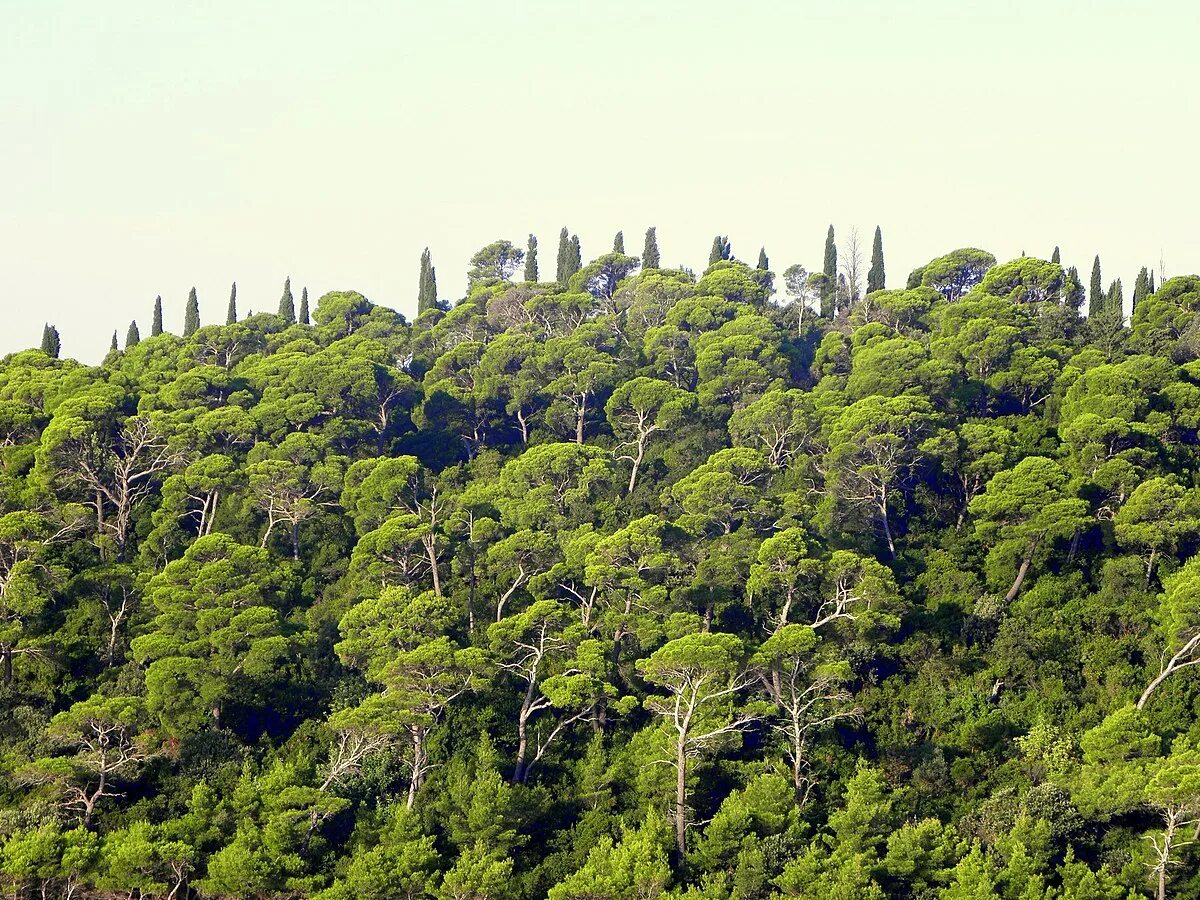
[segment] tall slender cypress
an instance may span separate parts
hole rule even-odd
[[[613,250],[614,253],[625,254],[625,248],[623,235],[623,231],[619,230],[614,237]]]
[[[227,308],[226,325],[231,325],[236,323],[238,319],[237,308],[237,292],[236,281],[231,284],[231,290]]]
[[[1050,261],[1056,264],[1061,264],[1061,256],[1060,249],[1058,245],[1056,245],[1053,250]]]
[[[564,226],[560,232],[557,258],[556,275],[556,281],[561,285],[565,285],[570,276],[569,269],[571,252],[570,247],[571,241],[568,229]]]
[[[727,236],[717,235],[714,239],[712,247],[710,251],[709,262],[710,266],[719,261],[732,259],[731,245]]]
[[[528,236],[527,248],[524,267],[524,280],[535,284],[538,280],[538,271],[537,254],[538,242],[536,236],[531,233]]]
[[[1109,316],[1123,320],[1124,316],[1123,289],[1122,282],[1119,277],[1110,286],[1104,298],[1104,313]]]
[[[837,252],[834,228],[832,224],[828,228],[824,254],[823,272],[824,276],[821,292],[821,315],[832,318],[836,313],[837,273]]]
[[[310,315],[308,293],[306,285],[302,290],[299,312],[299,322],[304,325],[310,325]]]
[[[44,326],[41,344],[41,350],[47,355],[55,359],[59,358],[61,347],[61,342],[59,332],[55,326],[46,323]]]
[[[1096,254],[1091,274],[1088,301],[1088,314],[1089,318],[1100,314],[1103,310],[1106,298],[1102,287],[1100,259]]]
[[[127,350],[137,345],[140,341],[140,332],[135,319],[130,324],[126,334],[125,349]]]
[[[582,269],[582,257],[580,240],[578,235],[574,234],[571,238],[568,254],[567,281]]]
[[[761,247],[758,257],[757,265],[757,269],[765,271],[769,270],[769,260],[766,252],[765,247]]]
[[[885,289],[885,268],[882,241],[881,229],[878,225],[875,231],[872,249],[871,262],[867,277],[866,294]]]
[[[1149,294],[1153,294],[1156,292],[1155,279],[1155,273],[1153,269],[1149,272]]]
[[[642,265],[643,269],[657,269],[660,265],[660,256],[656,236],[656,228],[652,226],[647,229],[645,236],[644,247],[642,257]]]
[[[118,337],[117,330],[114,329],[114,332],[112,334],[110,346],[110,352],[114,352],[119,350]]]
[[[1150,274],[1148,268],[1143,266],[1140,270],[1135,280],[1132,298],[1132,307],[1135,312],[1141,303],[1150,294]]]
[[[421,256],[417,310],[419,315],[429,309],[437,308],[437,299],[436,280],[430,251],[427,246],[423,251]]]
[[[183,332],[184,338],[189,337],[197,331],[200,327],[200,318],[197,295],[195,287],[191,287],[185,309],[185,316]]]
[[[295,323],[296,319],[295,305],[290,284],[290,275],[285,280],[284,290],[279,303],[278,314],[286,323],[291,324]]]
[[[153,310],[151,336],[157,336],[163,333],[163,316],[161,295],[156,296]]]

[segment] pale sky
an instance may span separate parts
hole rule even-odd
[[[776,272],[795,262],[819,268],[828,223],[843,237],[855,226],[867,246],[876,223],[883,227],[889,286],[901,286],[909,269],[958,246],[983,246],[1002,260],[1025,253],[1046,257],[1056,243],[1086,278],[1099,251],[1106,281],[1120,275],[1129,294],[1138,266],[1164,263],[1168,275],[1200,270],[1200,180],[1195,173],[1200,131],[1200,14],[1193,2],[973,2],[938,0],[833,2],[693,0],[342,2],[0,0],[0,276],[6,313],[0,353],[38,345],[45,320],[62,332],[63,353],[94,363],[134,317],[148,334],[153,298],[163,295],[168,330],[180,330],[188,289],[197,286],[203,322],[223,321],[231,281],[238,281],[240,312],[274,310],[287,274],[314,299],[329,289],[353,289],[411,316],[422,247],[431,247],[442,297],[461,296],[469,255],[490,240],[539,235],[543,276],[552,275],[559,228],[580,233],[585,260],[608,250],[618,228],[635,254],[647,225],[657,226],[664,265],[704,266],[714,233],[729,234],[735,255],[753,262],[764,243]]]

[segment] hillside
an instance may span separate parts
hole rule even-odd
[[[289,285],[277,311],[205,325],[193,293],[184,336],[135,326],[98,368],[59,358],[59,332],[0,363],[0,879],[11,897],[263,897],[614,900],[618,898],[1055,898],[1200,897],[1200,588],[1200,277],[1139,276],[1128,305],[1121,285],[1033,256],[1000,264],[985,250],[960,248],[904,276],[886,273],[879,233],[870,265],[839,266],[831,228],[823,272],[742,263],[719,236],[704,273],[661,268],[653,228],[636,257],[623,244],[589,263],[564,228],[555,269],[505,240],[485,246],[470,262],[468,296],[446,304],[426,253],[415,322],[349,291],[295,302]]]

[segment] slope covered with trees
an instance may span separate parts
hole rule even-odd
[[[492,242],[470,260],[468,296],[451,305],[439,299],[431,253],[422,254],[416,322],[347,291],[295,302],[289,281],[277,311],[238,319],[235,286],[223,325],[205,324],[193,289],[182,337],[163,331],[160,300],[147,337],[135,326],[98,368],[59,359],[59,332],[0,363],[0,883],[17,897],[264,897],[602,900],[606,898],[1103,898],[1200,896],[1200,672],[1200,277],[1138,278],[1128,322],[1120,281],[1104,289],[1097,258],[1089,295],[1076,269],[1028,256],[1002,264],[974,247],[941,255],[888,289],[882,233],[875,231],[868,271],[856,239],[837,247],[831,227],[820,272],[740,263],[727,236],[717,236],[704,273],[662,268],[654,233],[585,263],[578,237],[562,229],[553,274],[528,243]]]

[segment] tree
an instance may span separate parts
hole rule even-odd
[[[298,320],[300,324],[306,325],[310,325],[310,316],[308,294],[306,285],[302,290],[300,305],[299,309]]]
[[[1150,274],[1147,268],[1143,266],[1139,271],[1134,285],[1132,297],[1132,308],[1135,310],[1146,298],[1151,292],[1151,279]]]
[[[610,397],[606,405],[606,415],[614,433],[621,441],[614,450],[615,458],[631,463],[631,473],[626,492],[633,493],[651,436],[661,431],[669,431],[682,423],[695,406],[695,396],[679,389],[668,382],[650,378],[641,377],[623,383]]]
[[[614,237],[613,248],[613,253],[624,255],[625,251],[624,243],[623,232],[619,230]]]
[[[481,249],[472,257],[468,274],[468,282],[472,285],[481,281],[508,280],[524,260],[525,253],[506,240],[498,240]]]
[[[226,321],[226,325],[233,325],[238,321],[237,302],[237,291],[236,282],[233,282],[231,289],[227,310]]]
[[[576,233],[571,239],[567,261],[566,276],[567,274],[567,283],[582,267],[582,258],[580,241],[579,237]]]
[[[840,255],[842,267],[842,273],[845,277],[848,303],[857,303],[861,297],[862,287],[861,277],[863,260],[860,239],[856,228],[852,228],[846,242],[845,252]]]
[[[41,343],[41,351],[53,359],[59,358],[61,343],[58,331],[54,326],[47,324],[44,327]]]
[[[732,254],[731,245],[727,236],[718,235],[714,238],[709,257],[709,267],[720,261],[727,261],[732,259]]]
[[[827,233],[824,252],[823,271],[824,279],[822,283],[821,304],[820,314],[826,318],[832,318],[837,311],[836,306],[836,287],[838,271],[838,258],[833,225],[831,223]]]
[[[157,336],[163,333],[163,319],[162,300],[161,295],[155,297],[155,300],[153,309],[151,335],[152,337]]]
[[[1100,256],[1096,255],[1091,273],[1088,301],[1088,318],[1094,318],[1100,315],[1103,311],[1106,297],[1103,291],[1101,276]]]
[[[140,341],[140,333],[137,325],[136,320],[131,322],[127,332],[125,343],[125,349],[127,350],[137,345]]]
[[[645,700],[646,708],[661,719],[666,732],[669,763],[675,771],[674,820],[676,851],[681,861],[687,852],[688,782],[694,763],[735,738],[757,720],[757,714],[739,708],[738,695],[751,683],[751,676],[740,667],[744,650],[741,640],[734,635],[723,633],[696,633],[677,638],[637,663],[638,672],[643,678],[664,691],[666,695],[652,695]]]
[[[660,265],[660,257],[656,235],[656,228],[652,226],[648,228],[645,235],[644,246],[642,257],[643,270],[658,269]]]
[[[762,271],[768,271],[770,267],[768,258],[764,247],[761,247],[759,254],[756,268]]]
[[[422,252],[420,259],[420,268],[417,307],[418,315],[430,309],[437,308],[437,294],[435,272],[432,264],[430,251],[427,246]]]
[[[1050,259],[1051,262],[1057,264],[1061,264],[1061,255],[1059,246],[1055,245],[1052,252]]]
[[[1045,556],[1049,545],[1056,539],[1070,536],[1088,523],[1086,503],[1073,495],[1068,475],[1057,462],[1044,457],[1029,456],[1012,468],[998,473],[990,479],[984,492],[971,501],[970,512],[977,517],[976,534],[989,545],[989,561],[1003,568],[1016,564],[1016,574],[1004,597],[1006,604],[1015,599],[1032,565]]]
[[[198,301],[195,287],[190,290],[186,305],[183,332],[185,338],[190,337],[200,328],[200,319]]]
[[[532,233],[528,235],[527,248],[525,258],[524,281],[534,283],[538,282],[538,274],[537,251],[538,244],[536,236]]]
[[[1200,534],[1200,500],[1194,491],[1189,491],[1165,478],[1157,477],[1143,482],[1136,487],[1116,515],[1114,533],[1120,546],[1139,549],[1146,563],[1146,585],[1150,584],[1156,562],[1160,556],[1174,555],[1182,543]]]
[[[560,232],[557,256],[556,275],[556,280],[560,285],[565,287],[572,273],[570,269],[571,261],[571,242],[569,230],[564,226]]]
[[[110,341],[110,352],[115,352],[119,350],[119,347],[117,331],[116,332],[115,328]]]
[[[872,248],[870,267],[867,277],[866,294],[870,294],[885,288],[885,271],[882,241],[881,229],[878,225],[875,230]]]
[[[974,248],[961,248],[929,262],[911,275],[909,287],[925,286],[934,288],[947,300],[952,302],[960,299],[975,286],[981,283],[985,275],[996,263],[996,258],[988,252]],[[915,275],[917,283],[912,283]]]
[[[279,304],[277,313],[287,325],[296,323],[296,313],[294,301],[290,283],[290,275],[285,280],[283,291]]]

